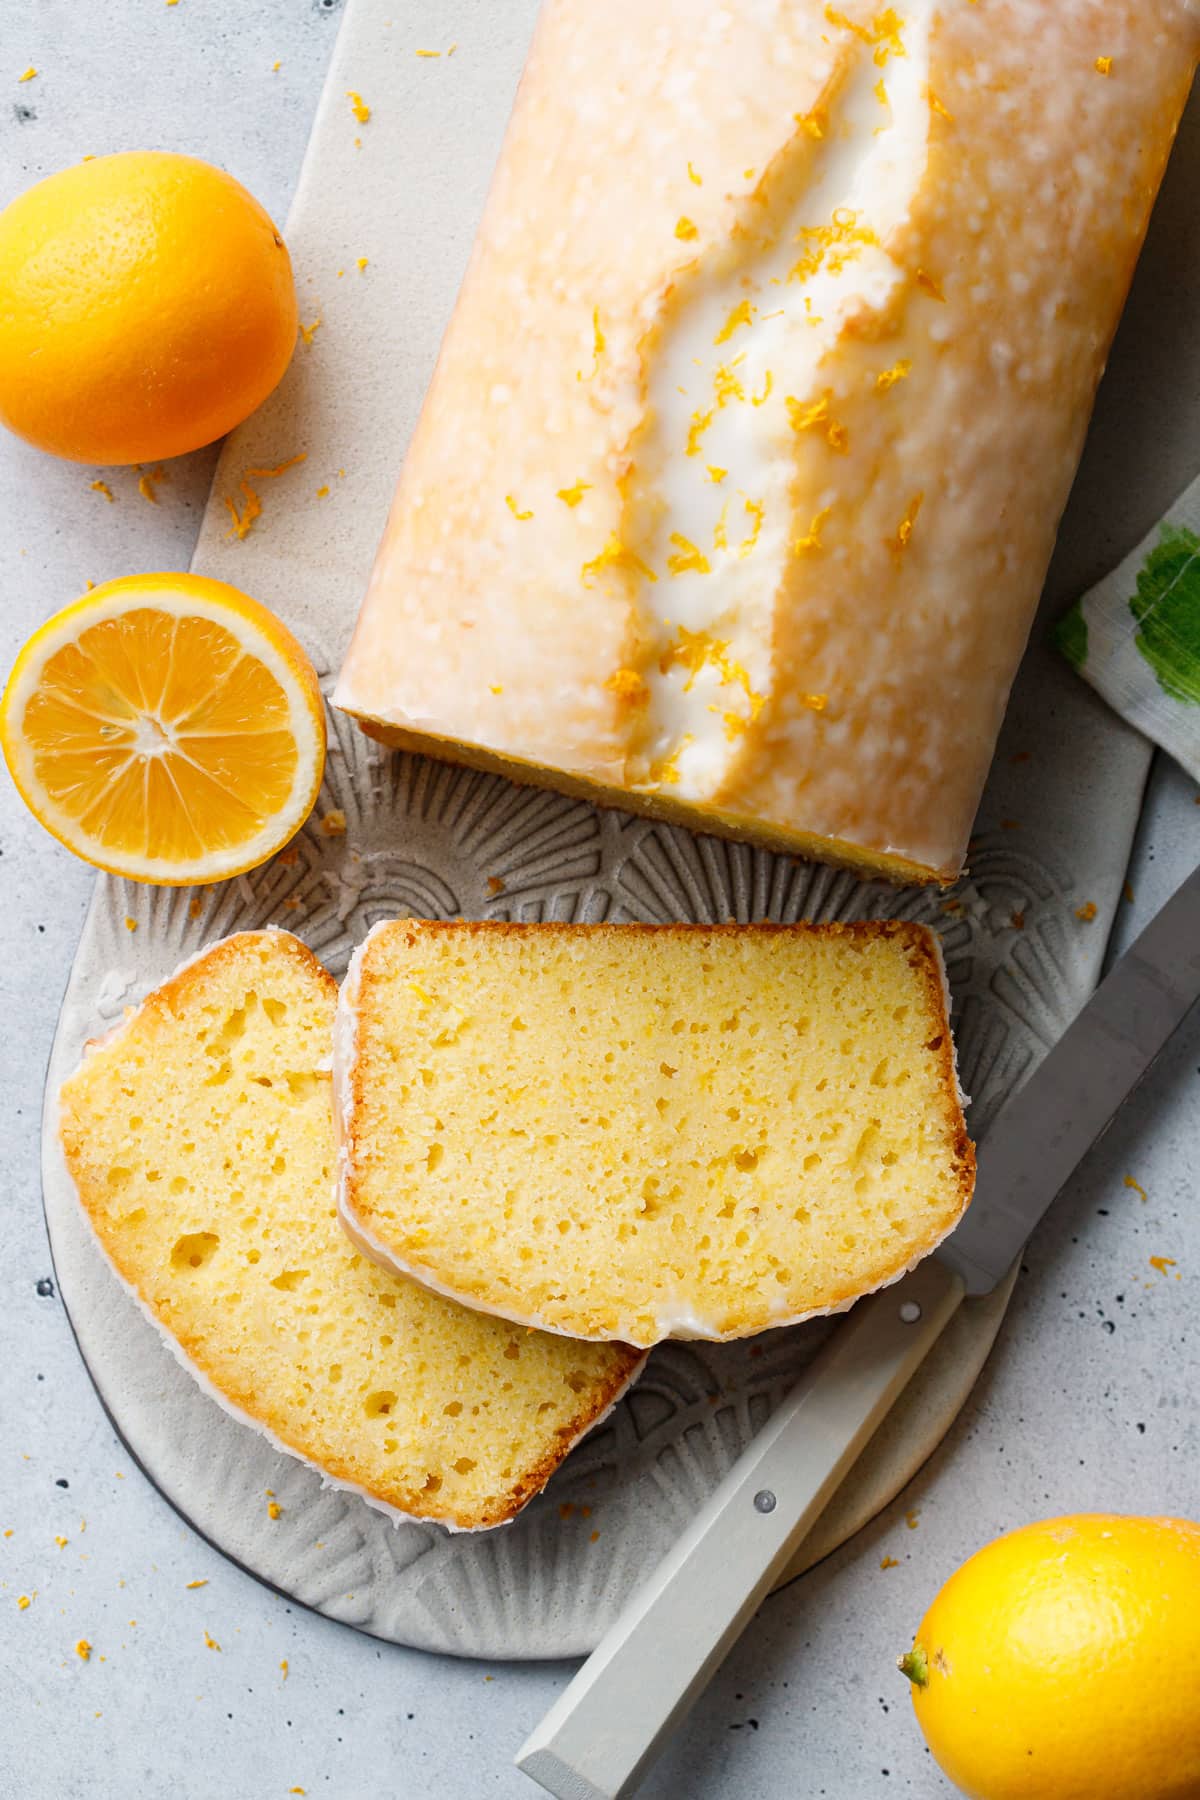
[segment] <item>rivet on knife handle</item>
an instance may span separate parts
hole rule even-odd
[[[703,1688],[824,1508],[828,1499],[958,1305],[964,1291],[960,1279],[932,1258],[895,1285],[860,1303],[646,1584],[637,1591],[599,1646],[518,1754],[518,1766],[560,1800],[612,1800],[629,1793],[661,1742]]]

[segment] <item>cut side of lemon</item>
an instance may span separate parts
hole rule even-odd
[[[97,867],[141,881],[175,885],[215,882],[256,866],[284,845],[306,820],[320,789],[325,753],[324,709],[315,671],[301,646],[271,611],[227,583],[178,572],[121,578],[101,585],[54,616],[31,637],[18,656],[0,703],[0,739],[15,785],[38,820],[69,849]]]

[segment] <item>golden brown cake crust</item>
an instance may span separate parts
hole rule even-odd
[[[185,1364],[217,1401],[277,1444],[383,1508],[468,1531],[509,1522],[543,1487],[574,1443],[616,1402],[642,1364],[642,1352],[615,1344],[603,1364],[591,1364],[577,1403],[510,1483],[470,1510],[446,1504],[402,1479],[373,1480],[370,1464],[349,1446],[343,1451],[326,1443],[317,1456],[313,1443],[249,1384],[231,1386],[229,1363],[212,1353],[207,1336],[164,1310],[161,1297],[136,1259],[130,1257],[109,1215],[100,1170],[93,1163],[90,1126],[84,1112],[87,1067],[94,1057],[117,1057],[134,1036],[151,1046],[161,1028],[185,1017],[225,970],[232,970],[266,942],[321,992],[331,1024],[338,984],[302,941],[285,932],[241,933],[220,942],[186,964],[147,997],[110,1035],[90,1048],[82,1066],[62,1087],[60,1138],[81,1205],[110,1264]],[[353,1255],[332,1218],[328,1228],[343,1263],[349,1266]],[[380,1314],[385,1326],[392,1315]]]

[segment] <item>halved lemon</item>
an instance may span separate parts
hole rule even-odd
[[[51,618],[22,648],[0,702],[0,741],[18,791],[38,820],[69,849],[95,866],[136,880],[171,885],[214,882],[257,866],[285,844],[306,820],[320,789],[325,753],[324,710],[315,671],[301,646],[270,610],[225,582],[177,572],[120,578],[101,585]]]

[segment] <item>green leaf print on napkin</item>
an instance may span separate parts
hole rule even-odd
[[[1056,646],[1076,670],[1081,670],[1087,660],[1088,646],[1088,628],[1080,600],[1076,600],[1055,625],[1053,635]]]
[[[1185,527],[1163,524],[1159,543],[1150,551],[1137,576],[1136,592],[1128,604],[1140,627],[1134,642],[1166,694],[1181,702],[1200,705],[1200,537]]]

